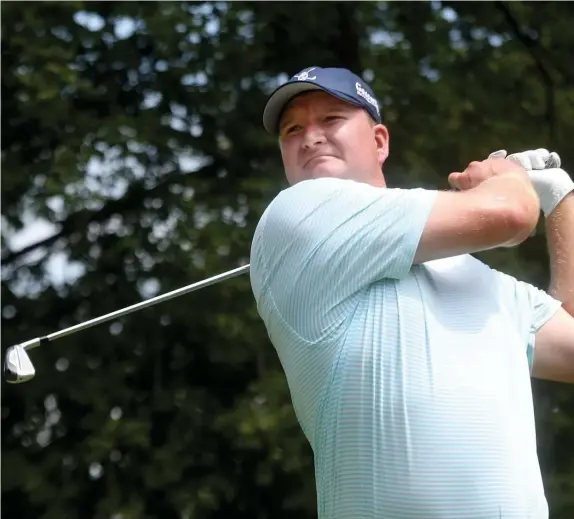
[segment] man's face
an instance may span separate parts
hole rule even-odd
[[[304,180],[325,177],[347,178],[380,186],[386,185],[380,168],[388,155],[388,130],[381,124],[375,124],[364,109],[342,101],[322,91],[313,91],[296,97],[289,103],[280,120],[279,137],[281,151],[287,179],[291,185]]]

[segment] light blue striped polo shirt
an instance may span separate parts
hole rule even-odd
[[[560,303],[532,286],[495,271],[468,254],[413,266],[412,260],[436,195],[436,191],[377,188],[350,180],[324,178],[302,182],[281,192],[265,211],[256,229],[251,250],[251,281],[259,312],[285,371],[296,415],[314,451],[319,519],[546,519],[548,512],[537,455],[529,366],[536,330],[556,312]]]

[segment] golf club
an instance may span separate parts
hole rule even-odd
[[[250,265],[248,264],[229,271],[141,302],[53,333],[42,337],[38,337],[10,347],[6,351],[4,365],[4,373],[6,381],[13,384],[26,382],[34,377],[35,370],[27,351],[64,337],[105,322],[186,294],[248,272]]]

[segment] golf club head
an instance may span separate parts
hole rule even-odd
[[[33,378],[35,374],[35,369],[25,348],[20,345],[16,345],[7,349],[4,364],[4,372],[6,381],[13,384],[25,382]]]

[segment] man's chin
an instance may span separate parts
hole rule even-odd
[[[346,168],[342,161],[333,157],[322,157],[319,159],[315,159],[308,164],[305,169],[306,174],[310,178],[335,177],[337,178],[346,177]]]

